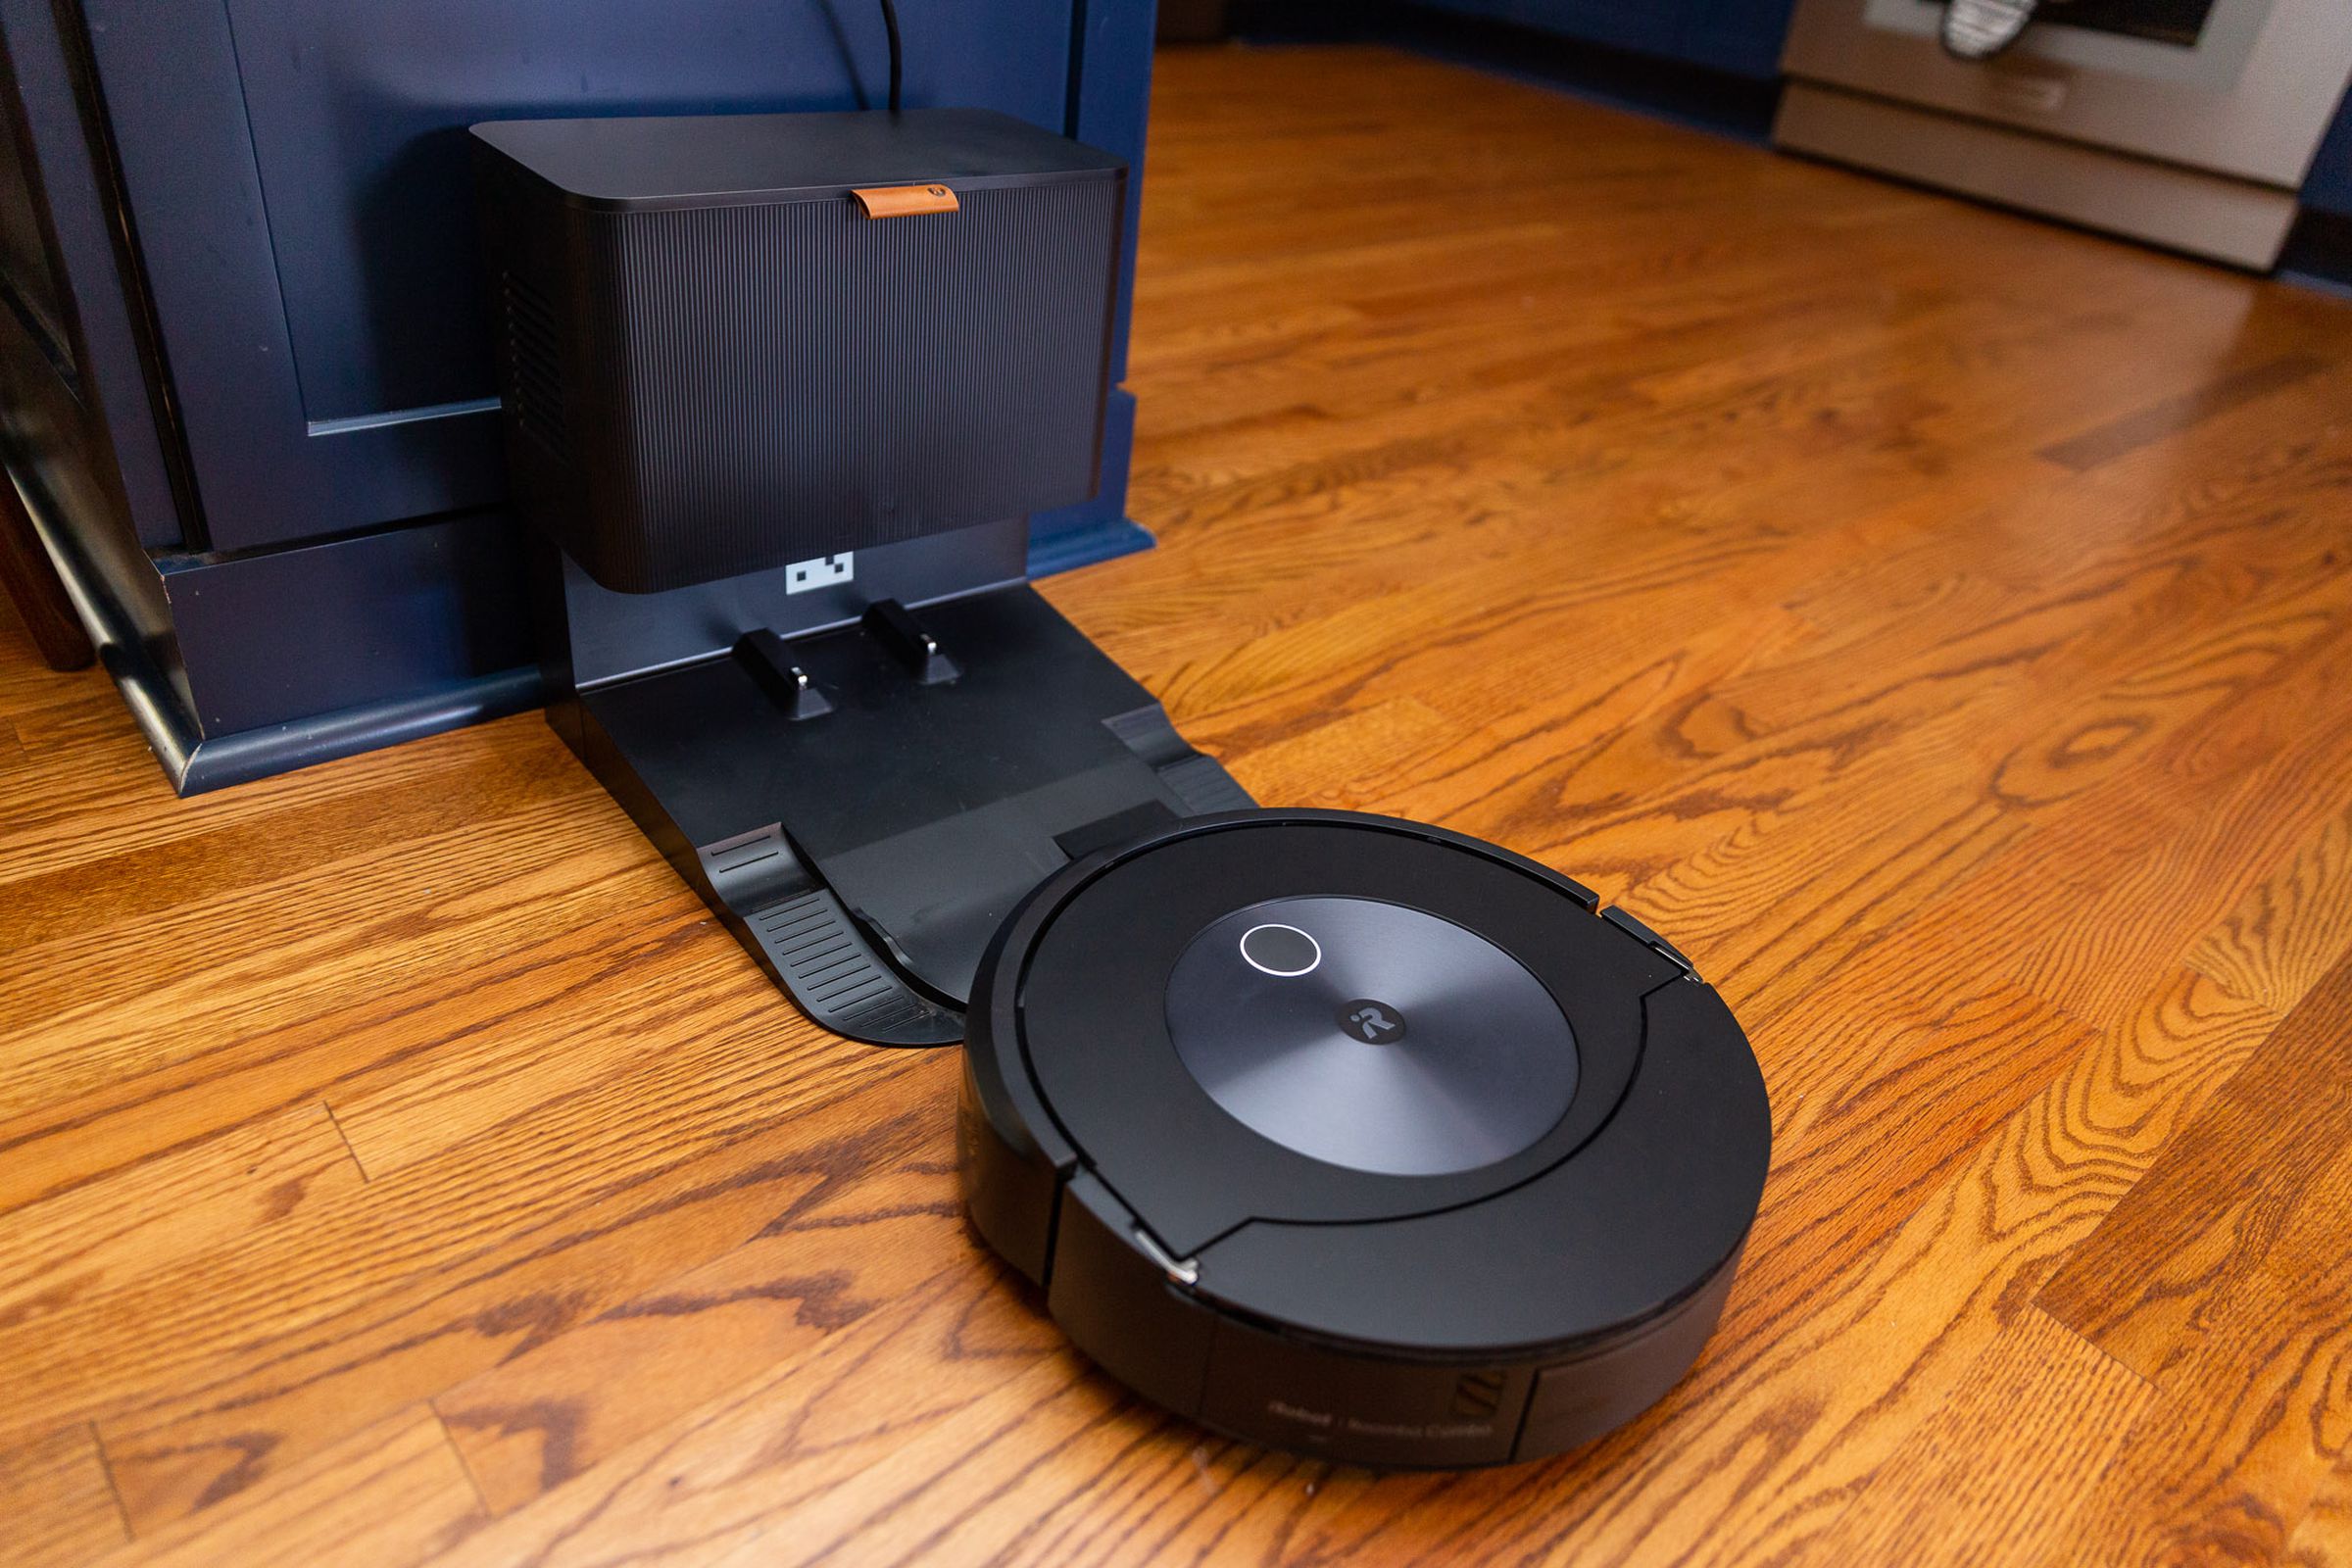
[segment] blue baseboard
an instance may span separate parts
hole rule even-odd
[[[1028,562],[1029,573],[1034,579],[1155,547],[1156,540],[1146,528],[1122,516],[1099,525],[1032,537]]]
[[[178,639],[146,637],[47,506],[27,506],[27,514],[106,668],[172,788],[185,797],[535,708],[543,700],[537,664],[511,665],[476,674],[429,676],[422,690],[354,703],[324,712],[207,734],[176,662]],[[217,585],[245,584],[221,564],[211,569]],[[228,603],[247,610],[267,602],[229,596]]]
[[[534,709],[542,703],[541,674],[535,665],[505,670],[417,697],[369,705],[255,730],[205,738],[176,759],[160,744],[156,749],[180,795],[194,795]]]
[[[1548,28],[1468,12],[1488,8],[1476,0],[1439,0],[1433,4],[1402,3],[1398,0],[1244,0],[1234,8],[1234,32],[1259,42],[1354,42],[1383,44],[1539,85],[1756,145],[1766,145],[1781,90],[1776,68],[1732,71],[1716,59],[1680,59],[1570,36]],[[1764,58],[1777,57],[1777,43]]]
[[[2291,231],[2278,267],[2278,275],[2287,280],[2341,296],[2352,295],[2352,215],[2307,206]]]

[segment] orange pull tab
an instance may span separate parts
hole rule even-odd
[[[960,208],[955,190],[941,184],[919,184],[884,187],[855,188],[851,192],[867,217],[876,219],[956,212]]]

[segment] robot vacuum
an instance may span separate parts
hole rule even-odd
[[[965,1198],[977,1233],[1044,1292],[1047,1310],[1097,1363],[1155,1403],[1249,1443],[1377,1467],[1467,1467],[1533,1459],[1588,1442],[1649,1407],[1686,1372],[1717,1321],[1762,1193],[1771,1144],[1767,1093],[1745,1038],[1721,999],[1669,945],[1573,881],[1493,846],[1425,825],[1346,812],[1253,809],[1187,819],[1068,864],[1015,908],[982,958],[971,998],[958,1147]]]

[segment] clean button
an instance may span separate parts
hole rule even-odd
[[[1251,966],[1269,975],[1287,978],[1304,975],[1316,968],[1322,957],[1320,947],[1311,935],[1294,926],[1270,922],[1252,927],[1240,938],[1240,954]]]

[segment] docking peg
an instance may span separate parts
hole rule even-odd
[[[833,706],[792,655],[789,644],[771,629],[758,628],[741,636],[734,650],[745,661],[758,680],[794,722],[808,719],[830,712]]]
[[[865,612],[861,622],[868,634],[877,638],[913,672],[921,684],[937,684],[957,679],[961,670],[917,619],[894,598],[874,602]]]

